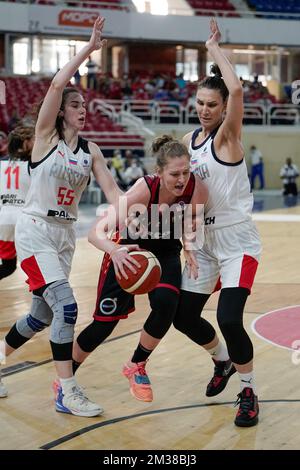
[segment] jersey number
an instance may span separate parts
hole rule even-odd
[[[17,166],[13,168],[10,166],[8,166],[5,172],[5,173],[7,176],[7,189],[11,189],[13,176],[14,176],[14,188],[18,190],[19,188],[19,176],[20,170],[19,166]]]
[[[69,189],[65,187],[59,187],[58,191],[57,200],[57,204],[60,205],[70,206],[73,202],[75,198],[74,190]]]

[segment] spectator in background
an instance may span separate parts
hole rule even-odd
[[[114,169],[120,172],[123,172],[124,166],[124,165],[122,157],[120,150],[116,149],[113,152],[112,165]]]
[[[144,176],[144,172],[143,170],[138,164],[136,159],[133,159],[131,164],[125,171],[123,176],[128,188],[132,186],[138,179]]]
[[[127,168],[131,166],[133,158],[134,158],[133,154],[131,150],[127,150],[126,149],[125,154],[124,169],[126,170]]]
[[[8,124],[8,131],[10,132],[19,124],[20,120],[20,119],[16,110],[14,110]]]
[[[255,145],[252,145],[250,148],[251,171],[251,189],[254,189],[256,177],[258,176],[260,181],[260,188],[258,189],[264,189],[264,175],[263,160],[262,153],[257,149]]]
[[[88,71],[87,74],[87,88],[94,90],[98,89],[97,88],[97,78],[98,66],[96,62],[92,60],[91,56],[89,56],[88,60],[85,65],[86,65]]]
[[[75,86],[80,86],[81,82],[80,84],[81,80],[81,76],[79,70],[80,69],[78,69],[73,76],[73,77],[75,81]]]
[[[286,158],[286,162],[283,166],[280,171],[280,177],[283,181],[283,196],[286,196],[291,195],[296,196],[298,195],[298,191],[297,187],[296,180],[299,176],[299,170],[297,166],[298,165],[293,164],[291,158]]]
[[[109,169],[118,186],[125,191],[127,186],[123,179],[123,163],[121,160],[121,165],[118,164],[119,160],[120,157],[121,159],[121,155],[119,152],[118,155],[115,161],[116,166],[114,166],[113,161],[113,159],[107,159],[107,166]]]

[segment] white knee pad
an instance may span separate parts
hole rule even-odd
[[[51,324],[53,316],[53,312],[43,298],[35,295],[33,295],[31,308],[29,314],[17,320],[16,324],[16,328],[19,333],[24,337],[30,339],[37,333],[41,331],[45,328]]]
[[[74,337],[74,329],[77,317],[77,304],[74,297],[73,292],[67,280],[60,280],[62,281],[57,281],[49,285],[43,294],[44,299],[52,310],[53,314],[53,320],[51,326],[50,339],[53,343],[62,344],[73,342]]]

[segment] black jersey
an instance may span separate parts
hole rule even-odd
[[[160,210],[159,203],[160,177],[156,174],[143,176],[146,182],[150,192],[150,199],[148,205],[147,212],[143,214],[136,213],[136,218],[137,224],[133,224],[121,232],[121,244],[137,244],[141,247],[150,251],[157,255],[172,251],[180,251],[182,247],[180,239],[182,235],[185,211],[193,196],[195,185],[195,177],[192,173],[183,194],[175,199],[175,200],[169,208],[171,210]],[[136,226],[136,231],[132,228]]]

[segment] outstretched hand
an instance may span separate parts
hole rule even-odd
[[[209,38],[206,42],[206,47],[208,47],[219,43],[221,39],[221,33],[218,26],[217,22],[213,17],[210,21],[210,31],[211,33]]]
[[[98,17],[95,22],[93,27],[93,31],[89,42],[89,45],[92,51],[97,50],[101,48],[106,44],[107,40],[101,38],[105,20],[105,18],[98,16]]]

